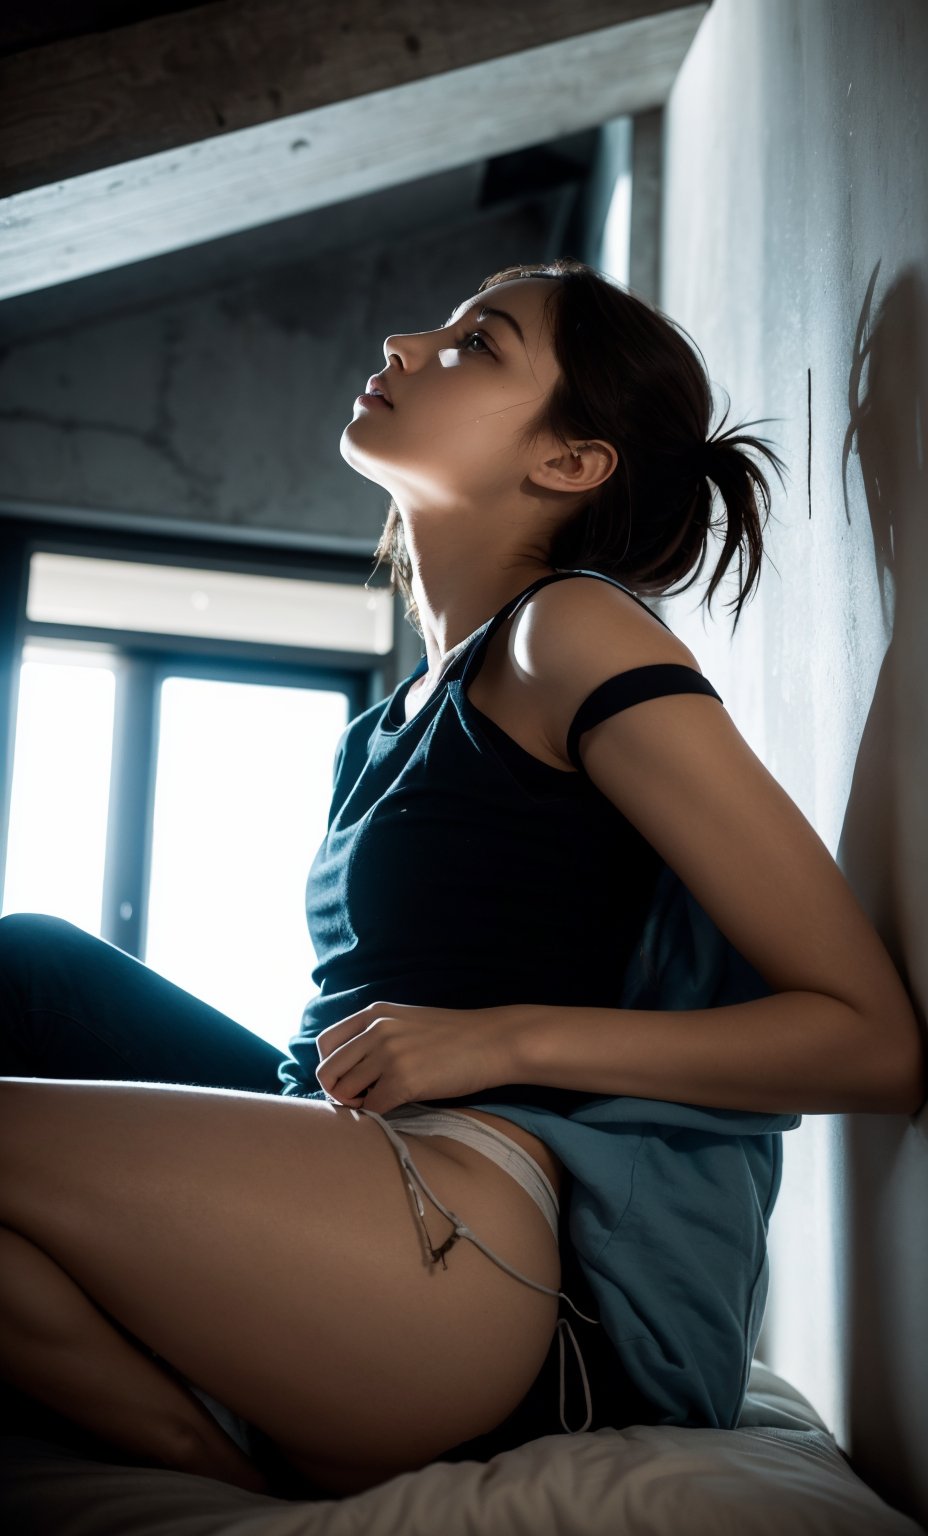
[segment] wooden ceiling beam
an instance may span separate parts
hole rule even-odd
[[[2,173],[0,207],[0,298],[25,293],[288,217],[598,125],[663,103],[708,4],[673,6],[658,0],[580,0],[568,9],[561,0],[534,0],[531,6],[401,0],[391,5],[361,0],[334,10],[326,0],[216,0],[208,6],[10,56],[0,63]]]
[[[540,0],[524,6],[476,0],[354,0],[334,6],[330,0],[215,0],[209,4],[25,51],[0,60],[0,192],[5,195],[256,126],[642,18],[679,9],[675,0]]]

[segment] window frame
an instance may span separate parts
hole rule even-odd
[[[337,582],[389,590],[389,573],[370,576],[371,557],[262,545],[246,550],[232,541],[176,537],[121,529],[63,528],[61,524],[0,516],[0,900],[4,890],[21,660],[25,644],[67,644],[71,650],[106,651],[114,661],[116,691],[100,936],[139,960],[144,950],[151,862],[160,685],[170,675],[347,693],[349,720],[391,693],[402,676],[395,615],[393,649],[385,654],[296,646],[34,621],[26,618],[30,556],[37,552],[88,556],[259,576]]]

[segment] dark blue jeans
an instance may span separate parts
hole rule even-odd
[[[123,951],[61,918],[45,914],[13,913],[0,918],[0,1075],[156,1082],[235,1089],[276,1094],[283,1088],[276,1072],[286,1053]]]

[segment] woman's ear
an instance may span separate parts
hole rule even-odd
[[[544,460],[528,474],[532,482],[551,489],[587,492],[608,480],[618,464],[618,454],[611,445],[601,439],[565,445],[562,453],[555,457]]]

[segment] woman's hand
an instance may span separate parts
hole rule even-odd
[[[320,1086],[336,1101],[349,1106],[367,1108],[381,1114],[406,1102],[436,1098],[462,1097],[511,1081],[512,1008],[450,1009],[378,1001],[320,1032],[315,1041],[322,1061],[316,1073]]]

